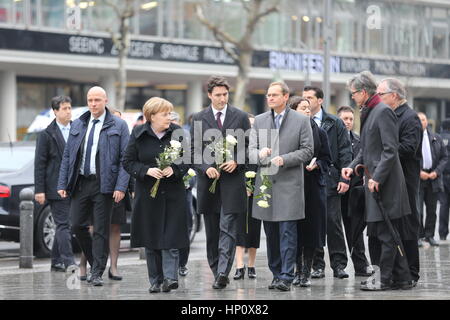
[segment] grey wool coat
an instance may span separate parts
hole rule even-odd
[[[367,166],[369,172],[375,181],[379,183],[379,190],[382,206],[390,219],[398,219],[411,213],[406,186],[405,180],[398,153],[399,143],[397,120],[395,113],[386,105],[382,103],[378,103],[370,112],[363,126],[361,133],[361,148],[356,158],[349,166],[354,169],[359,164],[363,164]],[[367,222],[379,222],[384,220],[379,208],[373,196],[365,183],[366,219]],[[368,177],[364,178],[368,181]]]
[[[263,114],[256,116],[254,124],[250,134],[249,151],[249,156],[251,163],[258,163],[259,167],[255,185],[255,195],[260,194],[261,179],[260,172],[272,172],[269,176],[273,186],[266,191],[272,197],[268,200],[270,207],[266,208],[259,207],[257,204],[260,199],[254,199],[252,216],[258,220],[277,222],[299,220],[305,217],[304,209],[305,205],[304,196],[304,163],[308,164],[313,156],[313,135],[309,118],[287,107],[279,130],[275,130],[274,115],[273,111],[269,111]],[[265,161],[259,162],[259,151],[265,147],[272,148],[272,154],[265,160],[269,160],[279,155],[283,158],[284,166],[276,167]]]

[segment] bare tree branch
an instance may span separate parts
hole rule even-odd
[[[201,5],[197,4],[195,6],[197,16],[201,23],[205,25],[214,35],[218,35],[219,36],[225,41],[232,44],[237,47],[239,45],[237,41],[230,35],[215,25],[205,18]]]
[[[244,0],[241,0],[241,3],[243,7],[246,11],[248,13],[250,13],[250,8],[248,4],[248,1]]]
[[[263,11],[257,14],[249,21],[248,26],[253,30],[260,20],[264,17],[271,14],[272,13],[279,12],[279,8],[280,0],[278,0],[274,6],[270,7]]]

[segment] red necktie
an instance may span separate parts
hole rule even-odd
[[[219,111],[216,115],[216,118],[217,124],[220,130],[221,128],[222,130],[223,125],[222,127],[221,117],[222,113],[220,112]]]

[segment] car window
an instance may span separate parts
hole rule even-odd
[[[12,172],[17,171],[24,167],[25,165],[34,160],[34,148],[0,148],[0,172]]]

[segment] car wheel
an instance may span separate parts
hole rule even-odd
[[[55,238],[56,226],[49,206],[47,206],[41,212],[37,221],[35,232],[35,256],[38,258],[50,257],[51,252],[53,244]]]

